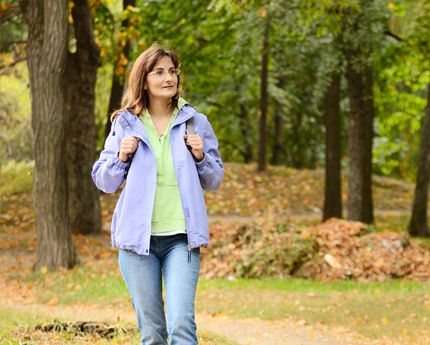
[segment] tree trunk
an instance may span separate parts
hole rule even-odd
[[[290,156],[291,166],[296,169],[301,169],[306,165],[305,158],[303,154],[304,150],[303,149],[303,144],[304,140],[302,139],[303,135],[302,131],[301,131],[303,119],[303,114],[302,109],[297,109],[291,114],[290,125],[291,129],[289,131],[288,136],[289,134],[290,150]]]
[[[280,157],[283,150],[282,139],[282,112],[283,110],[280,102],[276,101],[275,105],[274,118],[274,141],[272,159],[271,163],[274,165],[280,164]],[[282,76],[279,76],[277,82],[277,87],[282,90],[285,86],[286,78]]]
[[[421,131],[421,137],[419,161],[418,168],[411,219],[408,228],[408,232],[413,236],[430,236],[430,234],[427,219],[428,188],[430,172],[430,82],[427,86],[427,103]]]
[[[111,115],[116,109],[120,108],[123,93],[125,76],[123,75],[118,75],[115,72],[115,67],[114,68],[112,79],[112,85],[105,127],[105,139],[109,135],[111,128]],[[118,65],[122,61],[121,56],[125,57],[128,62],[129,58],[130,46],[130,41],[131,40],[127,39],[123,48],[118,55],[114,66]],[[123,10],[127,9],[128,6],[136,6],[136,0],[123,0]],[[129,26],[129,21],[128,17],[122,21],[121,26],[121,31],[126,30]]]
[[[264,35],[263,39],[262,60],[261,78],[260,91],[260,107],[259,111],[260,119],[260,124],[259,131],[260,133],[259,140],[258,171],[264,171],[266,168],[266,151],[267,133],[266,129],[267,121],[268,77],[269,49],[269,31],[270,25],[269,16],[267,16],[265,24]]]
[[[93,32],[92,15],[86,0],[73,0],[72,14],[77,47],[76,53],[68,53],[67,66],[66,102],[69,116],[67,136],[67,156],[69,203],[69,215],[73,232],[85,234],[94,233],[100,233],[102,228],[99,194],[94,185],[90,173],[94,158],[94,152],[96,145],[96,131],[94,115],[95,101],[95,88],[97,71],[100,61],[99,49],[94,40]]]
[[[244,142],[243,156],[245,164],[246,163],[250,163],[252,160],[253,156],[252,147],[251,132],[251,128],[248,111],[246,107],[243,103],[240,103],[240,127],[242,135]]]
[[[348,83],[348,89],[350,108],[349,135],[348,147],[350,159],[348,181],[348,201],[347,205],[348,219],[370,223],[374,222],[373,209],[371,169],[372,159],[373,121],[375,112],[373,102],[372,86],[373,82],[371,66],[366,66],[358,70],[352,65],[358,53],[355,51],[348,53],[347,58],[348,62],[346,75]]]
[[[327,90],[325,98],[325,124],[326,136],[325,159],[325,195],[323,211],[323,221],[333,217],[342,218],[341,180],[341,130],[340,107],[340,76],[338,72],[333,72],[330,84]]]
[[[31,94],[32,124],[35,140],[35,162],[33,188],[33,197],[36,216],[37,242],[37,259],[36,268],[46,266],[50,269],[61,267],[72,268],[75,264],[77,259],[73,246],[68,211],[67,179],[66,160],[66,126],[67,119],[64,99],[65,67],[68,44],[68,0],[50,1],[30,0],[23,3],[28,23],[28,35],[27,52]]]

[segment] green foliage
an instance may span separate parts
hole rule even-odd
[[[413,180],[415,176],[418,160],[419,141],[421,122],[423,118],[426,104],[426,91],[427,85],[430,81],[429,64],[427,56],[429,47],[427,38],[430,31],[423,21],[430,18],[425,9],[428,4],[428,0],[404,3],[392,3],[391,9],[393,13],[390,30],[403,41],[391,39],[384,45],[377,56],[376,63],[379,73],[375,75],[375,101],[378,113],[375,124],[376,137],[374,143],[374,171],[385,175],[400,176]],[[427,29],[427,35],[424,42],[424,33]]]
[[[13,160],[11,160],[1,167],[0,172],[0,196],[5,195],[13,195],[25,193],[29,193],[31,190],[33,178],[33,170],[34,162],[30,161],[26,162],[26,161],[17,162]]]
[[[11,159],[18,161],[23,160],[30,160],[33,156],[33,135],[31,127],[30,97],[28,86],[28,78],[26,66],[22,64],[17,66],[7,74],[0,75],[0,120],[1,124],[0,131],[0,166]]]
[[[324,164],[324,99],[330,76],[334,69],[343,72],[345,65],[344,50],[359,49],[362,53],[355,63],[358,68],[371,62],[374,69],[374,98],[376,110],[373,171],[379,174],[413,178],[416,170],[419,132],[425,101],[426,84],[430,78],[428,57],[429,0],[397,1],[368,0],[282,1],[252,1],[194,0],[185,3],[171,0],[161,1],[137,1],[136,6],[122,10],[122,1],[92,0],[90,4],[94,14],[96,40],[101,49],[102,60],[97,79],[96,116],[99,150],[104,143],[104,128],[112,78],[125,79],[132,62],[147,47],[156,41],[179,52],[182,61],[184,97],[209,117],[218,136],[223,158],[230,161],[255,160],[258,146],[258,127],[263,29],[266,22],[270,24],[270,40],[268,128],[268,157],[270,161],[274,144],[275,112],[279,111],[282,119],[282,144],[281,163],[299,168],[314,168]],[[10,159],[27,160],[32,158],[32,142],[28,80],[23,63],[11,69],[2,69],[0,79],[0,165]],[[9,64],[24,51],[21,43],[11,43],[23,40],[27,33],[20,14],[1,24],[0,31],[12,35],[1,35],[2,59]],[[341,97],[343,153],[347,154],[348,97],[343,79]],[[128,40],[132,43],[129,59],[118,55]],[[0,6],[7,11],[17,5],[18,1],[10,1]],[[127,18],[129,27],[121,30],[121,22]]]

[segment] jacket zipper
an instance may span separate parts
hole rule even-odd
[[[189,229],[186,229],[187,241],[188,261],[190,264],[191,260],[191,252],[192,248],[190,244],[189,235]],[[177,180],[179,189],[180,189],[181,192],[180,185],[180,180],[178,177],[175,161],[175,158],[172,151],[172,158],[174,165],[175,169],[175,173]],[[172,133],[174,128],[181,125],[184,122],[173,124],[172,128],[171,129],[170,142],[171,148],[173,147],[172,143],[173,137]],[[184,204],[184,202],[182,193],[180,192],[180,196],[182,204],[183,206]],[[185,213],[184,211],[184,216],[186,217]],[[187,221],[186,224],[187,226]]]

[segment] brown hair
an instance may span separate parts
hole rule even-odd
[[[145,85],[148,73],[151,72],[156,64],[162,57],[167,56],[171,58],[175,68],[179,68],[179,59],[177,55],[173,50],[169,50],[160,46],[158,43],[155,43],[145,51],[141,53],[134,63],[130,73],[127,88],[121,102],[121,108],[113,112],[111,116],[111,122],[119,112],[126,110],[130,111],[132,114],[137,115],[144,109],[149,108],[149,96],[147,90],[145,90]],[[180,92],[179,86],[180,80],[178,74],[178,88],[176,93],[172,98],[172,111],[177,105]]]

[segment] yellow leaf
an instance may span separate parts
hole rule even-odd
[[[387,317],[384,316],[382,319],[383,326],[384,325],[388,325],[389,321]]]
[[[139,8],[131,6],[132,5],[128,5],[126,9],[126,10],[130,12],[137,13],[139,12]]]
[[[48,267],[46,266],[41,266],[40,269],[40,273],[42,274],[46,274],[48,271]]]
[[[267,17],[267,11],[265,7],[261,7],[259,10],[258,15],[263,18]]]
[[[354,321],[355,324],[358,325],[362,324],[363,323],[363,319],[361,317],[357,317]]]

